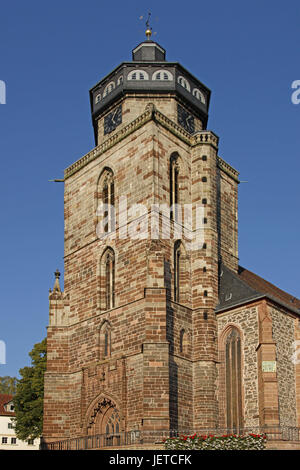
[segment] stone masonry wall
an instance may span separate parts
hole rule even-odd
[[[237,209],[238,201],[238,196],[237,191],[238,185],[237,181],[232,178],[223,171],[219,169],[218,176],[218,190],[219,194],[218,203],[219,208],[218,213],[219,247],[220,253],[223,263],[231,269],[232,271],[237,272],[238,266],[238,213]]]
[[[61,374],[55,382],[48,378],[45,395],[45,437],[51,439],[86,434],[88,420],[94,418],[88,415],[99,397],[108,397],[120,408],[123,429],[135,429],[144,426],[160,428],[170,425],[185,430],[191,429],[195,421],[193,405],[197,402],[197,425],[213,426],[217,420],[216,387],[216,323],[213,311],[217,301],[217,236],[216,211],[217,189],[216,169],[217,149],[207,141],[196,148],[191,159],[191,150],[186,138],[179,138],[180,131],[173,132],[151,120],[120,141],[65,180],[65,281],[64,298],[68,300],[68,318],[58,330],[55,325],[55,315],[48,335],[49,349],[48,372]],[[179,184],[181,202],[195,204],[207,197],[205,240],[207,247],[192,253],[187,248],[182,251],[186,272],[183,277],[184,291],[180,303],[173,302],[174,258],[174,239],[165,239],[149,261],[150,239],[133,239],[118,236],[126,223],[118,211],[121,196],[127,196],[128,209],[134,204],[143,204],[149,209],[152,203],[170,203],[170,157],[175,152],[179,153],[181,169]],[[104,168],[110,168],[115,176],[116,237],[105,235],[100,238],[96,235],[99,178]],[[100,277],[100,258],[108,246],[115,252],[115,307],[106,311],[101,301]],[[111,353],[104,359],[100,356],[100,329],[105,322],[111,326]],[[131,119],[143,111],[147,100],[126,101]],[[174,116],[175,102],[165,98],[159,105],[167,116]],[[137,222],[138,214],[128,212],[128,224],[136,222],[136,227],[142,227],[145,214]],[[180,333],[183,328],[186,334],[184,351],[180,350]],[[247,322],[241,318],[241,324],[252,331],[251,319]],[[247,363],[252,377],[254,366]],[[206,138],[217,141],[211,132]],[[196,306],[198,310],[192,314],[191,306]],[[207,160],[202,160],[202,154],[208,156]],[[251,391],[247,403],[252,401]]]
[[[122,105],[122,123],[111,133],[108,135],[112,135],[117,132],[123,127],[134,120],[144,112],[145,108],[148,103],[153,103],[160,112],[176,123],[177,123],[177,102],[171,94],[167,94],[153,96],[153,94],[143,94],[138,97],[126,96],[117,103],[115,103],[105,112],[105,116],[114,109],[121,103]],[[99,144],[104,141],[107,136],[104,135],[104,116],[101,116],[98,122],[98,142]],[[202,130],[203,126],[201,121],[199,118],[195,118],[194,122],[196,131]]]
[[[294,341],[294,318],[281,309],[269,306],[272,319],[272,328],[273,338],[276,343],[276,364],[278,385],[279,405],[279,417],[281,426],[297,426],[296,405],[295,374],[295,367],[291,359],[293,352],[292,344]]]
[[[235,326],[240,330],[242,338],[242,364],[243,370],[242,374],[243,380],[243,397],[244,419],[244,426],[259,426],[258,388],[258,380],[257,357],[256,348],[259,342],[258,329],[258,315],[256,306],[248,308],[244,307],[217,315],[218,331],[219,351],[222,351],[226,334],[223,338],[224,333],[229,325]],[[226,427],[225,415],[225,383],[224,368],[225,370],[224,357],[220,355],[221,364],[219,364],[218,375],[218,398],[220,410],[220,427]]]

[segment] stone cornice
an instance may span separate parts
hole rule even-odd
[[[186,144],[191,145],[191,135],[180,126],[160,112],[153,107],[153,119],[176,136],[186,143]]]
[[[145,112],[133,121],[121,129],[117,133],[112,136],[108,138],[101,144],[82,157],[77,161],[66,169],[64,173],[64,178],[65,180],[74,174],[89,163],[98,157],[118,143],[134,132],[152,119],[152,110],[149,106]]]
[[[114,146],[123,140],[144,125],[152,120],[156,122],[169,131],[183,142],[192,147],[205,144],[211,145],[217,149],[218,145],[218,137],[211,131],[200,131],[193,135],[191,135],[180,126],[156,109],[152,103],[149,103],[146,108],[144,113],[110,137],[109,137],[101,144],[82,157],[66,169],[64,173],[64,180],[68,179],[71,176]],[[233,178],[237,180],[238,174],[239,173],[218,156],[218,166]]]
[[[218,155],[217,159],[217,163],[218,167],[234,180],[239,183],[239,178],[238,180],[239,172],[232,167],[220,157]]]

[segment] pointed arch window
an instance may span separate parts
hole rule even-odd
[[[104,357],[107,357],[109,354],[109,332],[106,330],[104,334]]]
[[[104,227],[104,232],[106,233],[111,231],[115,229],[114,210],[114,181],[113,177],[112,173],[108,173],[104,181],[103,192],[103,200],[105,205],[104,218],[105,222]]]
[[[108,321],[104,321],[104,322],[100,328],[99,335],[99,350],[98,359],[103,360],[110,357],[111,355],[111,327],[109,322]]]
[[[185,330],[186,329],[181,329],[180,332],[180,343],[179,347],[180,353],[186,354],[188,351],[188,339],[187,334]]]
[[[115,255],[113,249],[110,247],[108,247],[101,256],[99,266],[99,283],[98,287],[99,291],[99,307],[101,311],[109,310],[115,307]]]
[[[178,215],[178,209],[177,205],[179,204],[179,166],[178,155],[176,154],[172,156],[171,155],[170,164],[170,216],[171,220],[175,220],[176,222]]]
[[[118,445],[120,445],[120,430],[119,432],[120,426],[120,418],[118,410],[116,409],[112,414],[108,420],[107,424],[106,425],[105,432],[106,436],[105,437],[107,446]]]
[[[179,302],[180,298],[180,284],[181,278],[180,280],[181,260],[180,258],[181,254],[181,242],[177,241],[174,246],[174,301]]]
[[[113,252],[109,250],[105,258],[105,288],[106,308],[107,310],[115,307],[115,260]]]
[[[225,356],[226,386],[226,408],[227,428],[237,433],[243,426],[242,403],[242,387],[241,342],[240,332],[236,328],[232,328],[226,339]]]
[[[97,206],[97,220],[98,224],[97,229],[97,233],[99,237],[103,235],[103,233],[108,233],[114,231],[116,227],[115,222],[115,193],[114,176],[112,171],[110,168],[106,168],[102,173],[99,179],[98,184],[98,188],[97,193],[98,197]]]

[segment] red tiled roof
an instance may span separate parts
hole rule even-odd
[[[7,411],[4,409],[4,405],[13,400],[13,395],[7,394],[0,394],[0,415],[9,416],[13,416],[16,414],[12,411]]]
[[[257,291],[261,292],[263,294],[269,295],[277,299],[282,302],[286,305],[291,307],[295,309],[300,309],[300,300],[293,296],[278,288],[274,285],[243,267],[239,266],[239,278],[245,282],[251,287]]]

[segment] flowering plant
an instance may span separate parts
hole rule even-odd
[[[211,434],[205,435],[199,435],[195,434],[189,436],[185,435],[181,435],[180,437],[175,437],[169,438],[164,441],[165,449],[170,450],[264,450],[266,446],[266,436],[257,434],[240,435],[232,434],[224,434],[220,436],[216,436]]]

